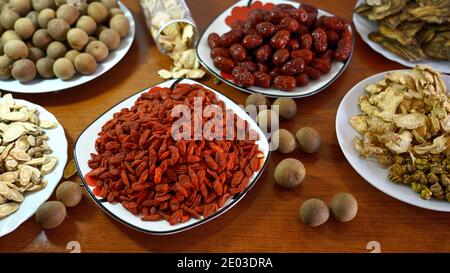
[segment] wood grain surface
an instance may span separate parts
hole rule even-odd
[[[240,203],[219,218],[191,230],[170,236],[153,236],[144,234],[126,227],[108,216],[86,195],[79,206],[68,209],[68,217],[62,225],[56,229],[43,231],[32,217],[15,231],[0,239],[0,252],[69,252],[68,243],[73,241],[78,242],[82,252],[370,252],[368,245],[379,243],[382,252],[450,252],[450,215],[414,207],[391,198],[368,184],[352,169],[340,150],[335,133],[335,116],[340,101],[350,88],[364,78],[383,71],[402,68],[402,66],[386,59],[369,48],[357,34],[353,56],[349,66],[339,79],[324,91],[311,97],[296,100],[299,111],[295,120],[282,123],[281,127],[294,132],[302,126],[312,126],[321,134],[323,141],[319,154],[307,155],[297,151],[288,156],[297,158],[305,164],[307,175],[301,186],[291,190],[282,189],[274,185],[273,174],[276,164],[287,156],[273,152],[269,165],[255,186]],[[144,17],[137,0],[123,0],[133,13],[137,24],[136,38],[127,56],[113,69],[93,82],[60,93],[15,96],[44,106],[57,117],[64,127],[69,141],[69,158],[73,158],[73,145],[80,132],[102,113],[118,102],[144,88],[162,82],[156,71],[171,66],[171,60],[159,53],[146,28]],[[339,223],[331,219],[324,225],[313,229],[305,227],[299,220],[298,211],[302,202],[313,197],[329,202],[333,195],[341,192],[351,192],[359,202],[358,216],[350,223]],[[233,0],[189,0],[188,4],[201,32],[219,14],[233,4]],[[305,0],[305,2],[350,19],[355,2],[350,0]],[[224,84],[214,85],[212,77],[208,75],[202,82],[212,86],[238,103],[243,104],[247,95]]]

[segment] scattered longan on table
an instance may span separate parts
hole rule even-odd
[[[41,225],[45,229],[52,229],[57,227],[62,224],[66,217],[66,208],[62,202],[56,201],[49,201],[42,204],[38,209],[35,216],[37,223]]]
[[[302,222],[306,225],[310,227],[316,227],[321,225],[325,223],[329,218],[329,211],[328,207],[325,202],[319,199],[313,198],[304,202],[300,208],[299,213],[300,218]]]
[[[67,207],[73,207],[79,204],[82,199],[82,193],[80,185],[78,183],[71,181],[66,181],[62,183],[61,183],[56,190],[56,196],[57,200],[64,204]]]
[[[300,129],[296,132],[296,137],[300,145],[301,150],[306,153],[314,153],[318,151],[320,147],[321,143],[321,137],[319,133],[314,129],[310,127],[304,127]]]
[[[276,166],[274,174],[274,178],[276,183],[280,186],[284,188],[293,188],[299,185],[304,179],[306,175],[306,171],[304,166],[299,160],[292,158],[288,158],[283,160]]]

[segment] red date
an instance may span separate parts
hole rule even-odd
[[[299,49],[301,50],[296,50],[291,52],[290,56],[292,57],[290,58],[299,58],[303,59],[305,63],[310,63],[313,58],[313,52],[309,49]]]
[[[295,77],[296,81],[296,85],[300,87],[302,87],[308,85],[309,81],[309,76],[305,73],[301,73],[299,74]]]
[[[222,56],[218,56],[213,59],[213,61],[214,65],[221,71],[227,73],[231,73],[235,65],[235,62],[231,59]]]
[[[269,22],[260,22],[256,27],[256,33],[263,37],[267,37],[271,36],[275,33],[276,29],[275,25]]]
[[[279,31],[275,33],[275,35],[271,38],[270,43],[270,44],[273,48],[280,49],[285,47],[289,41],[290,39],[290,32],[286,30],[279,30]]]
[[[296,85],[296,80],[294,77],[290,76],[281,75],[274,78],[273,84],[275,88],[280,90],[287,91],[291,91],[295,89]]]
[[[333,47],[334,48],[337,44],[339,40],[339,34],[336,32],[331,30],[327,30],[329,31],[326,31],[327,38],[327,42],[329,47]]]
[[[300,41],[300,48],[303,49],[310,49],[312,46],[313,42],[313,38],[311,34],[307,33],[302,35],[301,34]]]
[[[271,67],[267,64],[258,63],[257,66],[257,71],[268,73],[269,73],[271,68],[269,68]]]
[[[244,34],[242,30],[240,29],[234,29],[224,34],[220,37],[220,45],[223,47],[229,47],[235,43],[238,43]]]
[[[320,78],[321,74],[321,72],[319,70],[309,66],[308,65],[305,69],[305,72],[311,80],[318,80]]]
[[[266,88],[269,88],[271,85],[271,79],[270,75],[264,72],[258,71],[257,71],[253,73],[254,78],[254,82],[255,86]]]
[[[299,25],[298,21],[290,17],[286,17],[282,19],[279,25],[279,27],[280,31],[282,29],[287,30],[292,33],[297,31],[299,27]]]
[[[326,33],[323,29],[319,28],[318,28],[313,31],[312,35],[314,43],[314,48],[316,52],[325,52],[328,46],[327,41],[327,37]]]
[[[294,75],[303,72],[303,71],[305,67],[305,63],[303,59],[301,58],[295,58],[285,63],[281,68],[282,74],[285,75]]]
[[[280,66],[284,63],[289,59],[289,50],[282,48],[283,49],[278,49],[273,55],[272,60],[272,64],[275,66]]]
[[[281,68],[277,67],[273,68],[269,73],[269,75],[272,77],[270,78],[274,78],[278,76],[282,75]]]
[[[256,50],[255,57],[258,63],[265,63],[271,58],[272,54],[272,47],[269,45],[263,45],[258,49]]]
[[[227,58],[231,58],[230,50],[227,48],[221,47],[217,47],[211,50],[211,58],[213,59],[219,56],[225,57]]]
[[[282,19],[289,16],[289,13],[283,10],[283,9],[277,8],[273,8],[268,15],[268,20],[275,24],[279,24],[280,23]]]
[[[211,49],[215,48],[220,46],[220,36],[216,33],[210,33],[208,36],[208,44]]]
[[[298,40],[299,39],[295,39],[294,38],[290,39],[290,40],[286,46],[286,48],[290,50],[291,51],[296,50],[300,48],[300,44]]]
[[[247,71],[254,72],[257,70],[257,67],[255,63],[251,61],[243,61],[245,62],[240,62],[239,65],[240,66],[247,70]]]
[[[327,49],[326,51],[318,55],[318,58],[321,59],[328,59],[330,61],[333,59],[334,55],[334,51],[330,49]]]
[[[308,18],[308,12],[304,9],[301,7],[290,13],[291,17],[295,19],[301,24],[305,24],[307,22]]]
[[[350,56],[352,49],[352,42],[351,38],[342,38],[338,43],[337,48],[334,54],[334,59],[342,62],[347,60]]]
[[[247,52],[245,48],[240,44],[233,44],[230,48],[230,50],[229,51],[233,59],[237,61],[245,61],[247,57]]]
[[[233,81],[237,84],[244,87],[249,87],[254,85],[255,81],[255,79],[252,73],[252,72],[246,70],[242,70],[239,72],[233,73]]]
[[[310,65],[321,72],[321,75],[328,73],[331,69],[331,66],[330,59],[324,59],[316,58],[311,61]]]
[[[247,35],[243,38],[242,43],[243,46],[248,49],[252,49],[258,47],[262,44],[263,40],[263,39],[260,35],[254,34],[249,34],[251,35]]]

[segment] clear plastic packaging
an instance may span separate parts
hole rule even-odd
[[[140,3],[143,9],[148,27],[154,40],[158,48],[163,54],[171,55],[173,51],[178,52],[184,49],[196,47],[195,46],[199,38],[198,29],[184,0],[140,0]]]

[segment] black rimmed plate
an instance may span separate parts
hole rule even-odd
[[[238,203],[254,185],[262,173],[267,163],[270,152],[269,149],[269,144],[264,134],[253,119],[238,105],[224,95],[207,86],[192,80],[186,79],[179,79],[177,80],[170,80],[157,85],[161,87],[169,87],[178,82],[190,84],[199,84],[209,89],[214,92],[219,100],[223,101],[227,109],[233,110],[235,114],[249,123],[249,129],[255,130],[259,136],[257,143],[263,155],[264,162],[261,169],[253,175],[246,189],[239,194],[228,200],[226,204],[212,215],[206,218],[196,219],[192,219],[187,222],[172,226],[165,220],[145,222],[141,220],[139,216],[133,215],[120,204],[112,204],[101,198],[96,196],[93,192],[93,187],[89,186],[85,179],[86,174],[91,170],[88,165],[88,161],[91,153],[95,153],[95,142],[102,127],[108,120],[112,119],[114,113],[119,112],[122,108],[131,108],[142,93],[146,92],[153,87],[150,87],[130,97],[119,103],[100,116],[84,130],[78,138],[75,144],[74,155],[78,172],[89,195],[100,207],[103,211],[116,220],[136,230],[151,234],[160,235],[165,235],[172,234],[187,230],[205,223],[221,215]]]
[[[351,56],[344,62],[333,62],[331,71],[327,74],[323,75],[316,81],[311,81],[306,87],[298,87],[291,91],[284,91],[271,88],[263,88],[254,86],[246,88],[240,86],[236,84],[227,76],[222,73],[214,66],[212,58],[210,56],[211,49],[209,48],[207,40],[210,33],[215,32],[220,35],[229,31],[230,27],[226,23],[227,17],[235,17],[240,20],[246,6],[250,9],[255,8],[265,7],[272,4],[290,4],[298,8],[301,4],[291,1],[274,1],[260,0],[258,1],[240,0],[218,16],[207,28],[202,35],[196,49],[197,55],[202,66],[215,76],[229,85],[235,88],[248,93],[260,93],[270,97],[285,97],[296,98],[307,97],[318,93],[322,91],[334,82],[344,71],[350,62]],[[318,9],[318,16],[333,16],[334,14]],[[352,47],[354,47],[354,34],[353,37]]]

